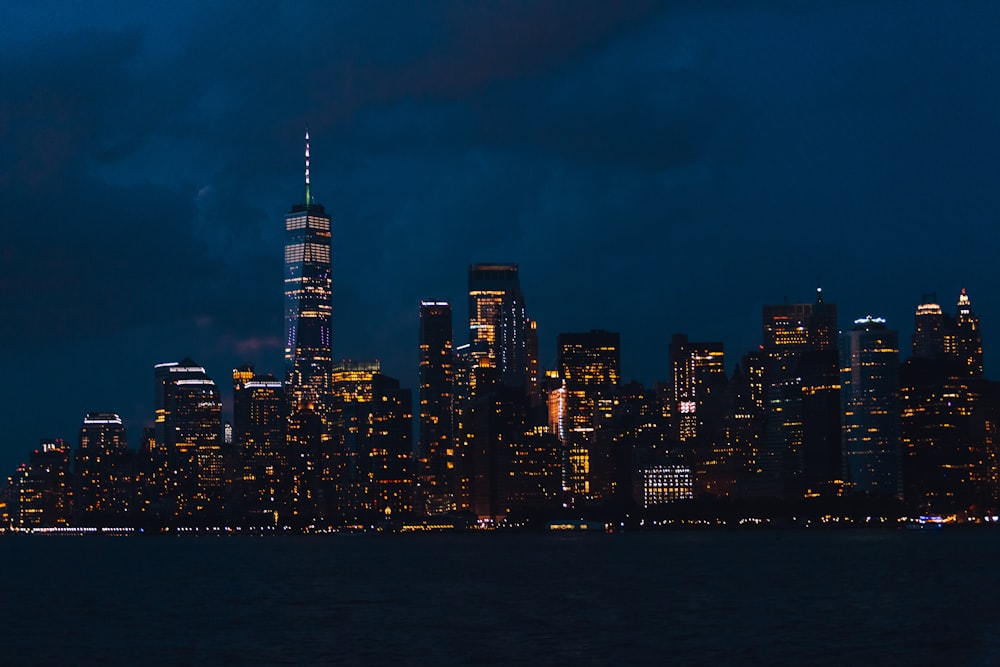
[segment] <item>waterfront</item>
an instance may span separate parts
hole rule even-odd
[[[997,598],[1000,531],[988,528],[930,530],[738,530],[619,534],[526,534],[346,535],[271,537],[90,537],[10,536],[0,540],[3,570],[2,664],[431,664],[786,664],[997,664],[1000,653],[1000,602]]]

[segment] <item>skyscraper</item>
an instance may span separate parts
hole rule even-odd
[[[944,356],[953,356],[954,350],[954,335],[952,324],[942,310],[934,294],[924,294],[915,314],[915,327],[912,342],[912,354],[914,358],[932,359]]]
[[[203,368],[186,357],[183,361],[162,363],[155,366],[155,419],[153,469],[167,472],[160,488],[161,497],[152,502],[160,505],[160,511],[179,522],[199,523],[220,518],[225,500],[227,477],[224,467],[222,439],[221,404],[219,389]],[[157,461],[157,457],[166,457],[165,465]]]
[[[457,479],[455,431],[455,361],[452,336],[452,309],[450,303],[438,301],[422,301],[420,305],[419,352],[419,439],[418,450],[420,511],[431,515],[456,510]]]
[[[822,291],[818,289],[815,303],[767,305],[763,306],[763,353],[765,357],[764,375],[766,404],[765,442],[760,463],[764,475],[772,484],[765,494],[796,495],[835,480],[840,477],[839,374],[837,347],[836,305],[823,302]]]
[[[672,412],[675,416],[673,428],[673,437],[680,442],[694,441],[707,435],[706,431],[711,425],[710,415],[706,413],[714,399],[718,399],[726,384],[723,344],[719,342],[699,343],[690,341],[685,334],[674,334],[670,344],[670,370],[673,392]]]
[[[885,320],[869,316],[855,321],[854,330],[843,333],[840,347],[843,463],[844,479],[852,493],[902,498],[902,465],[900,441],[898,334],[885,326]]]
[[[557,337],[559,373],[564,381],[566,393],[565,414],[566,424],[561,428],[566,436],[568,449],[567,476],[569,490],[575,498],[599,500],[604,496],[609,464],[609,453],[598,448],[594,434],[595,414],[601,394],[611,394],[620,383],[620,346],[618,333],[596,330],[587,333],[562,333]]]
[[[286,454],[286,440],[287,405],[284,384],[270,375],[263,376],[255,373],[252,367],[245,366],[233,371],[233,426],[235,445],[240,454],[242,479],[243,510],[254,526],[274,526],[288,509],[285,500],[290,492],[291,483]]]
[[[329,447],[329,464],[323,464],[330,470],[329,474],[324,473],[327,484],[331,515],[353,523],[360,519],[369,504],[366,495],[370,487],[366,480],[368,440],[371,428],[371,405],[375,398],[374,379],[382,374],[379,360],[358,361],[344,360],[335,365],[332,376],[332,419],[335,436]]]
[[[125,519],[131,507],[134,477],[134,457],[127,448],[126,431],[120,416],[113,413],[87,413],[80,430],[79,445],[74,455],[74,467],[78,482],[74,505],[78,522],[91,525],[120,521]]]
[[[379,374],[372,379],[373,400],[368,404],[367,431],[363,448],[362,472],[365,480],[362,502],[370,517],[386,518],[401,517],[413,512],[414,456],[412,441],[413,425],[412,390],[401,388],[398,380]]]
[[[284,265],[285,364],[288,399],[293,412],[306,405],[312,405],[323,420],[327,420],[332,364],[331,339],[332,311],[331,220],[324,207],[313,200],[310,192],[309,149],[308,129],[305,136],[305,203],[294,205],[285,218],[286,238]]]
[[[69,525],[71,520],[70,513],[73,495],[72,478],[70,471],[70,447],[60,439],[50,439],[41,441],[40,448],[33,451],[30,456],[30,464],[19,469],[16,481],[17,502],[18,514],[16,523],[21,527],[52,527]]]
[[[506,386],[527,389],[527,317],[516,264],[475,264],[468,269],[470,345],[482,342],[486,344],[491,364],[498,369],[499,381]]]
[[[983,356],[982,337],[979,324],[979,319],[972,310],[971,304],[965,289],[962,288],[958,303],[958,313],[955,321],[956,329],[956,355],[972,377],[981,377],[983,373]]]

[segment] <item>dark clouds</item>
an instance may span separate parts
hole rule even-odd
[[[842,325],[867,312],[883,315],[906,336],[919,294],[936,289],[947,308],[966,285],[984,322],[988,346],[1000,292],[991,266],[998,206],[998,53],[993,47],[1000,11],[990,3],[750,3],[456,2],[437,3],[171,3],[170,10],[115,3],[54,12],[26,7],[0,10],[12,38],[0,46],[0,185],[4,242],[0,246],[0,335],[17,388],[5,393],[0,461],[7,470],[43,435],[72,438],[85,410],[120,410],[133,428],[149,420],[152,364],[190,354],[225,385],[230,367],[246,359],[280,376],[282,218],[301,196],[301,135],[307,122],[312,129],[314,193],[334,219],[335,357],[381,358],[385,371],[415,385],[416,303],[422,298],[447,298],[456,304],[456,338],[461,341],[466,266],[475,261],[518,261],[531,315],[539,320],[544,361],[552,362],[557,332],[602,327],[622,331],[624,374],[649,382],[666,377],[666,345],[672,332],[725,341],[731,362],[759,341],[761,303],[809,299],[818,278],[841,309]]]

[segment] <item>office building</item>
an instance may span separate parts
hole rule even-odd
[[[516,264],[476,264],[468,267],[469,321],[470,344],[483,343],[486,348],[490,364],[497,369],[499,381],[506,385],[527,391],[528,360],[527,355],[528,322]]]
[[[842,334],[840,347],[841,363],[841,383],[843,467],[846,488],[851,493],[902,499],[903,494],[900,437],[898,334],[885,326],[885,320],[869,316],[856,321],[852,330]]]
[[[620,382],[620,349],[619,334],[600,330],[594,330],[588,333],[562,333],[557,338],[559,373],[565,384],[565,422],[559,429],[565,434],[568,456],[566,477],[569,491],[574,499],[599,500],[606,497],[611,453],[599,446],[594,434],[596,414],[601,396],[612,395]]]
[[[330,380],[332,367],[331,337],[332,319],[331,219],[322,205],[313,200],[310,189],[309,152],[309,135],[307,130],[305,148],[305,203],[295,204],[285,218],[286,237],[284,263],[285,378],[290,409],[294,412],[308,405],[325,421],[329,407]]]
[[[955,320],[955,336],[956,340],[955,353],[959,360],[970,376],[980,378],[983,374],[983,350],[979,319],[973,311],[970,300],[964,287],[961,292],[957,306],[958,310]]]
[[[839,362],[837,348],[836,305],[824,302],[822,292],[818,289],[815,303],[767,305],[763,307],[763,339],[765,402],[765,440],[759,463],[763,478],[756,486],[758,494],[790,497],[830,490],[841,475],[840,444]]]
[[[290,492],[290,473],[286,453],[287,404],[284,384],[273,376],[256,374],[252,366],[243,366],[233,371],[233,445],[240,456],[242,512],[251,526],[275,527],[289,510],[286,501]]]
[[[450,303],[439,301],[421,301],[419,315],[419,432],[417,463],[419,467],[418,488],[418,511],[428,515],[438,515],[457,509],[456,499],[457,485],[455,422],[455,358],[452,333],[452,309]]]
[[[135,468],[135,456],[127,447],[126,430],[120,416],[113,413],[89,413],[84,417],[79,436],[79,445],[74,454],[74,472],[77,482],[74,498],[75,523],[83,525],[120,525],[128,521],[134,494]]]
[[[225,466],[222,435],[221,402],[219,389],[203,368],[189,358],[180,361],[157,364],[154,369],[155,401],[156,413],[152,443],[146,445],[153,453],[149,462],[158,481],[158,498],[148,500],[156,507],[155,514],[174,522],[196,524],[222,520],[229,479]]]

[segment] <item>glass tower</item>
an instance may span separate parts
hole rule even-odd
[[[489,350],[489,364],[497,369],[499,380],[508,387],[526,388],[527,374],[527,318],[519,281],[517,264],[475,264],[468,268],[470,345],[483,344]]]
[[[311,404],[323,419],[327,419],[332,365],[331,348],[332,292],[331,267],[331,220],[323,206],[313,201],[310,192],[309,159],[309,135],[307,129],[305,137],[305,203],[294,205],[285,218],[286,238],[284,264],[285,358],[287,394],[292,412]]]
[[[901,476],[898,347],[898,333],[885,327],[885,320],[869,316],[855,321],[854,330],[843,334],[840,350],[841,370],[841,402],[843,414],[842,436],[845,479],[855,493],[902,498],[902,480]]]

